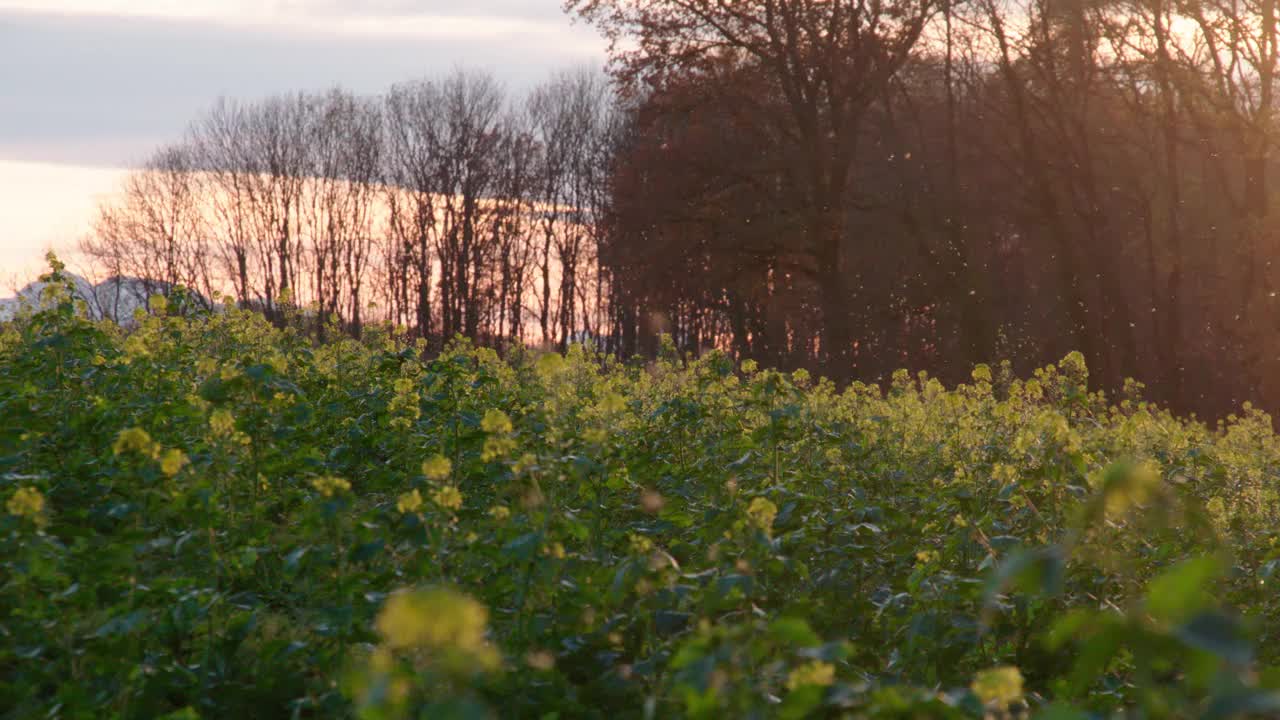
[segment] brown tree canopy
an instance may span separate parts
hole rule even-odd
[[[565,7],[599,26],[611,42],[614,73],[626,88],[660,90],[673,83],[705,82],[709,88],[733,92],[745,74],[761,95],[737,94],[721,107],[736,109],[735,120],[744,133],[761,132],[752,126],[763,126],[787,162],[783,167],[801,200],[803,251],[808,257],[807,276],[816,286],[822,315],[820,353],[838,375],[849,375],[857,330],[847,306],[851,292],[844,207],[850,196],[853,165],[868,110],[910,56],[935,6],[931,0],[763,0],[754,3],[725,0],[568,0]],[[758,103],[743,102],[753,97],[762,98]]]

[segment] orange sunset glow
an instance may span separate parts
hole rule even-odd
[[[44,270],[44,256],[49,249],[54,251],[74,268],[77,264],[76,247],[81,238],[89,231],[98,202],[117,191],[126,170],[6,161],[0,160],[0,192],[4,197],[4,207],[0,217],[0,295],[8,294]]]

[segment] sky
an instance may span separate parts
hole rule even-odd
[[[187,124],[221,96],[250,100],[292,90],[321,90],[338,85],[360,93],[377,93],[397,82],[446,73],[456,67],[490,70],[515,92],[532,86],[556,69],[602,63],[605,43],[587,26],[572,21],[560,10],[561,0],[0,0],[0,297],[8,294],[13,284],[37,273],[49,247],[67,254],[89,227],[97,201],[111,193],[128,167],[141,163],[156,146],[179,138]]]

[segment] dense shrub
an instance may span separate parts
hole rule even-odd
[[[901,371],[885,389],[741,367],[722,356],[627,364],[586,351],[507,358],[460,343],[428,362],[387,327],[321,346],[239,310],[204,318],[168,317],[160,301],[132,332],[82,319],[54,287],[41,310],[0,327],[0,707],[12,718],[507,717],[1090,717],[1223,717],[1277,712],[1277,604],[1273,591],[1280,447],[1267,416],[1250,408],[1214,427],[1172,416],[1132,396],[1114,401],[1087,390],[1087,369],[1076,355],[1021,381],[1004,368],[978,367],[971,383],[951,389]]]

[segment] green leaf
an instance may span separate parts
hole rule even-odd
[[[693,616],[689,613],[666,610],[658,610],[654,616],[654,630],[661,637],[668,637],[681,631],[689,626]]]
[[[1250,688],[1240,688],[1237,692],[1213,698],[1203,715],[1204,720],[1215,720],[1245,716],[1280,717],[1280,692],[1259,690]]]
[[[1074,696],[1084,693],[1093,682],[1097,681],[1107,669],[1110,662],[1122,649],[1124,637],[1120,631],[1096,633],[1083,643],[1069,678],[1070,694]]]
[[[1041,708],[1034,716],[1034,720],[1086,720],[1090,717],[1086,713],[1064,704],[1054,703]]]
[[[777,641],[789,647],[795,648],[806,647],[814,647],[821,644],[821,638],[813,631],[805,620],[798,618],[781,618],[771,623],[769,628],[770,635]]]
[[[988,608],[992,607],[997,596],[1010,591],[1019,591],[1034,595],[1055,596],[1062,592],[1065,582],[1065,565],[1061,549],[1055,545],[1043,548],[1015,550],[1000,566],[988,583],[984,604]]]
[[[537,532],[531,532],[522,535],[505,544],[502,549],[503,554],[515,561],[520,562],[526,561],[533,557],[541,543],[541,534]]]
[[[93,636],[99,638],[130,634],[147,620],[147,612],[143,610],[136,610],[125,615],[113,618],[101,626],[94,632]]]
[[[1095,611],[1083,609],[1071,609],[1058,618],[1044,637],[1044,644],[1048,650],[1057,650],[1061,648],[1068,642],[1078,637],[1087,629],[1095,629],[1099,625],[1106,622],[1107,618]]]
[[[819,685],[804,685],[787,693],[778,711],[778,717],[784,720],[799,720],[808,716],[821,705],[827,688]]]
[[[1223,570],[1221,563],[1213,557],[1201,557],[1184,562],[1164,572],[1149,583],[1144,604],[1148,613],[1158,622],[1171,625],[1183,622],[1197,613],[1213,605],[1214,600],[1208,587],[1212,580],[1220,576]]]
[[[351,560],[358,563],[368,562],[380,554],[385,547],[386,543],[384,539],[379,539],[361,544],[352,549]]]
[[[1194,617],[1175,632],[1175,636],[1190,646],[1213,654],[1232,664],[1239,666],[1248,665],[1252,659],[1252,648],[1243,629],[1235,620],[1219,612],[1202,612]]]

